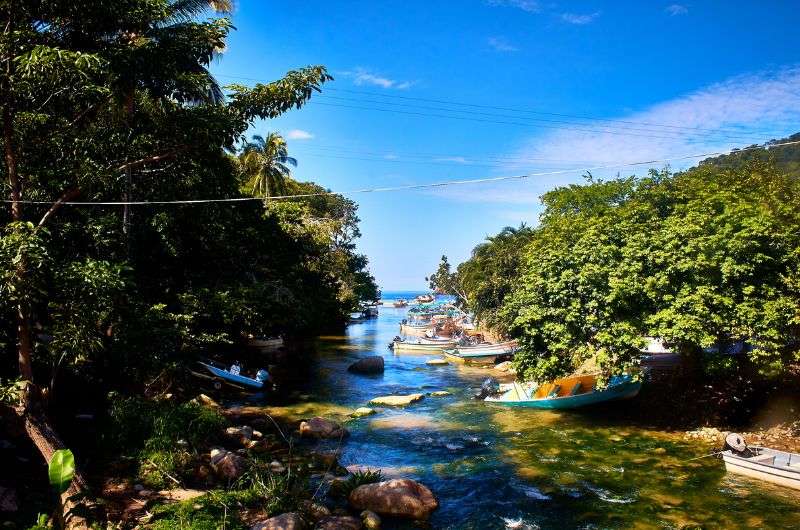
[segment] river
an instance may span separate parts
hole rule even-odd
[[[382,469],[385,476],[405,476],[424,482],[437,496],[441,504],[430,520],[432,528],[494,529],[517,528],[800,528],[800,495],[770,485],[726,475],[721,461],[715,458],[694,459],[707,453],[712,448],[685,441],[679,433],[667,433],[605,418],[602,410],[558,412],[506,408],[474,400],[471,396],[492,370],[451,366],[434,367],[424,364],[432,356],[407,354],[395,355],[387,348],[407,310],[381,306],[379,318],[349,326],[344,336],[321,337],[309,372],[310,377],[296,404],[286,407],[283,412],[300,418],[317,414],[346,421],[351,435],[342,445],[340,463]],[[348,414],[374,397],[396,393],[425,393],[447,390],[450,396],[426,398],[403,409],[386,409],[372,416],[349,420]],[[375,354],[384,356],[386,364],[383,376],[354,375],[346,371],[349,364],[362,356]]]

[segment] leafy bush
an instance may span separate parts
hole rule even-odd
[[[340,481],[334,481],[331,486],[329,494],[334,497],[347,498],[353,490],[362,485],[379,482],[383,480],[382,473],[380,470],[367,470],[363,471],[357,471],[349,476],[346,480]]]

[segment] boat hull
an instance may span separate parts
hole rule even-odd
[[[397,353],[432,353],[436,354],[441,353],[444,349],[452,347],[451,345],[433,344],[422,344],[399,342],[393,342],[392,347],[393,351]]]
[[[547,398],[532,399],[517,395],[515,399],[502,400],[505,395],[498,398],[488,397],[486,401],[508,406],[544,409],[573,409],[597,404],[610,401],[633,398],[639,393],[641,386],[641,381],[629,381],[614,385],[600,391],[593,391],[575,395]]]
[[[408,336],[424,336],[426,332],[427,332],[433,329],[433,326],[412,326],[401,324],[400,327],[400,334]]]
[[[750,459],[737,456],[730,451],[725,451],[722,454],[726,470],[731,473],[772,483],[777,485],[794,489],[800,490],[800,467],[794,467],[800,464],[800,459],[797,455],[791,454],[796,458],[798,463],[790,466],[776,466],[758,462]]]
[[[199,363],[203,366],[213,375],[227,382],[255,389],[263,389],[264,385],[262,382],[244,376],[231,374],[230,372],[205,363]]]
[[[449,361],[461,364],[476,364],[485,365],[494,364],[499,356],[506,355],[504,352],[498,353],[461,354],[454,350],[444,350],[443,353],[444,357]]]

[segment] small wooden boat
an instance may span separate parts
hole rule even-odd
[[[540,385],[534,392],[530,392],[518,383],[514,383],[512,388],[498,397],[490,396],[484,400],[509,406],[528,407],[546,409],[571,409],[613,400],[632,398],[637,395],[641,387],[641,381],[634,381],[631,375],[613,376],[605,389],[596,389],[596,375],[584,375],[564,378]]]
[[[729,472],[773,483],[778,485],[795,489],[800,489],[800,454],[787,452],[756,446],[747,446],[742,442],[745,450],[739,451],[729,448],[723,451],[722,455],[726,470]],[[738,435],[733,434],[729,437]]]
[[[458,346],[455,348],[459,354],[491,354],[500,355],[512,353],[517,349],[517,341],[508,341],[494,344],[488,343],[466,346]]]
[[[393,306],[396,308],[402,308],[408,306],[408,302],[404,299],[400,299],[393,302]]]
[[[424,294],[426,295],[420,295],[416,297],[416,301],[419,303],[429,303],[433,302],[435,299],[434,295],[428,294]]]
[[[393,351],[397,353],[401,352],[408,353],[441,353],[444,349],[451,348],[453,344],[452,342],[446,343],[440,343],[428,344],[417,341],[412,342],[401,340],[394,340],[391,345]]]
[[[432,324],[419,325],[407,324],[400,324],[400,334],[408,336],[424,336],[427,331],[435,329]]]
[[[457,349],[445,349],[443,352],[445,359],[452,362],[463,364],[469,364],[484,365],[495,364],[497,358],[503,355],[508,355],[508,352],[486,352],[486,351],[467,353],[462,353]]]
[[[270,381],[270,377],[267,371],[262,369],[258,371],[255,379],[244,376],[203,362],[198,363],[203,366],[207,371],[211,373],[218,382],[224,382],[238,386],[243,386],[258,389],[263,389],[266,383]]]

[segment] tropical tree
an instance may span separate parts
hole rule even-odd
[[[259,135],[254,135],[251,140],[245,144],[239,156],[240,167],[247,187],[251,189],[253,195],[265,198],[285,192],[286,187],[286,180],[291,176],[291,170],[289,166],[296,167],[298,163],[296,159],[288,155],[287,143],[283,137],[277,133],[271,132],[265,138]]]

